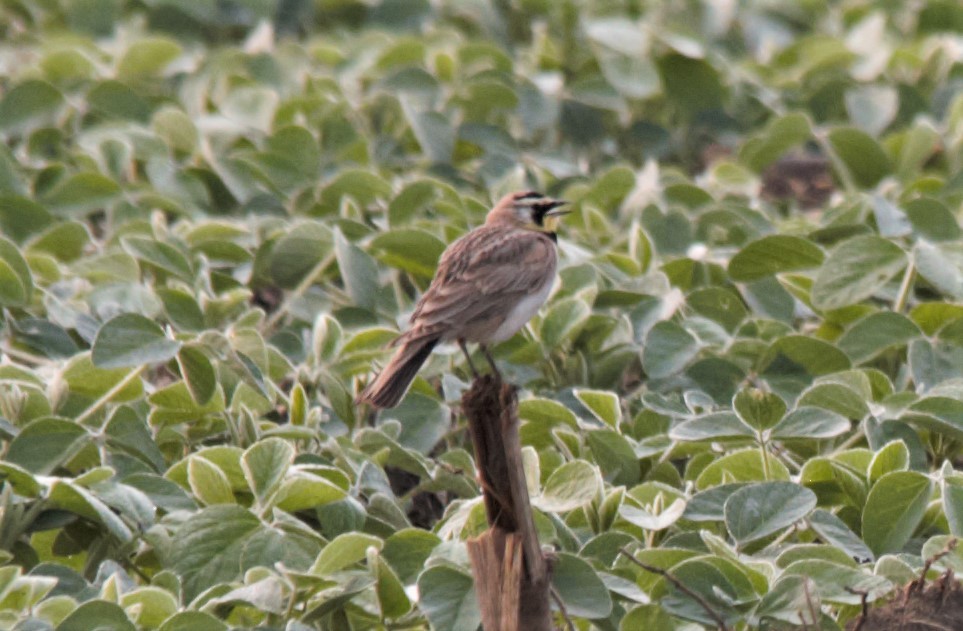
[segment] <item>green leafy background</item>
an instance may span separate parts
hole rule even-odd
[[[0,558],[0,626],[31,630],[405,629],[474,630],[480,621],[463,541],[487,526],[459,402],[470,375],[456,348],[438,348],[400,407],[373,415],[352,405],[428,282],[444,246],[482,221],[493,199],[511,190],[537,188],[574,203],[560,233],[560,281],[545,307],[522,332],[494,350],[506,376],[521,387],[521,440],[541,542],[557,550],[554,590],[577,629],[691,629],[715,623],[698,603],[631,559],[667,570],[694,590],[733,628],[841,628],[860,613],[860,589],[871,602],[889,596],[963,528],[963,383],[963,53],[963,9],[955,0],[887,1],[367,0],[6,0],[0,3],[0,399]],[[963,555],[953,552],[931,569],[963,568]]]

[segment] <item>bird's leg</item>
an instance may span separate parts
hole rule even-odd
[[[464,354],[474,379],[478,379],[479,375],[473,363],[469,352],[467,348],[465,340],[462,338],[460,338],[456,341]]]
[[[492,370],[493,375],[495,375],[501,381],[501,374],[488,348],[486,344],[479,344],[479,346],[487,360]]]

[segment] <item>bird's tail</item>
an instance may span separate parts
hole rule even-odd
[[[440,339],[436,337],[429,337],[404,341],[378,376],[357,396],[356,403],[368,403],[377,408],[390,408],[396,406],[404,396],[418,371]]]

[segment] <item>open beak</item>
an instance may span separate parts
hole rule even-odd
[[[554,200],[548,203],[549,209],[544,216],[549,217],[564,215],[573,211],[569,208],[560,208],[569,204],[569,202],[565,200]]]

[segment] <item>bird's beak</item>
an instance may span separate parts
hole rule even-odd
[[[566,206],[570,203],[565,200],[553,200],[547,204],[551,207],[545,214],[546,217],[560,216],[572,212],[571,208],[561,208],[562,206]]]

